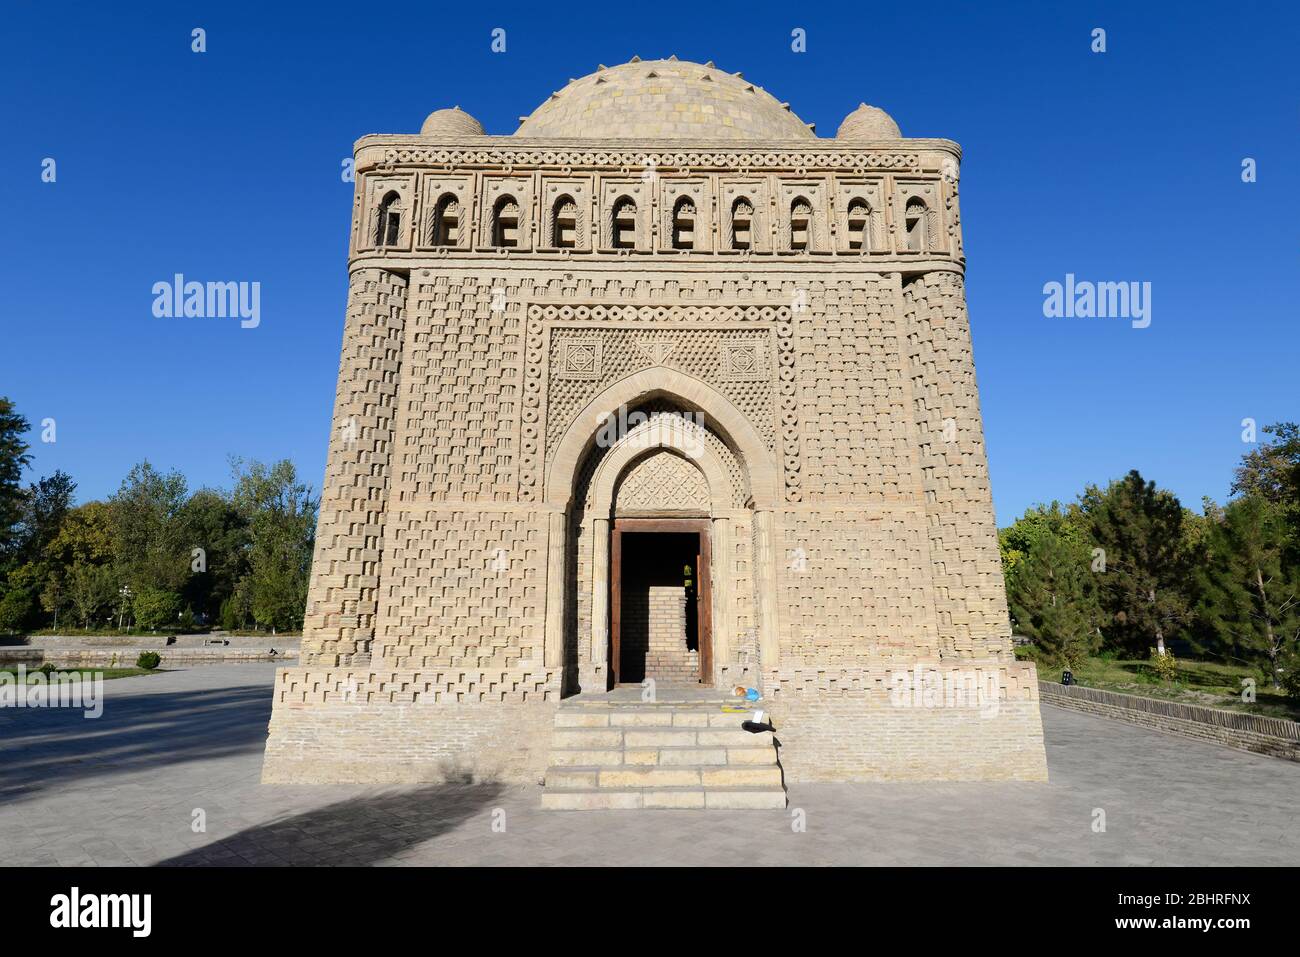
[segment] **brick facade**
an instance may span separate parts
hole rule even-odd
[[[492,733],[466,733],[467,725],[504,731],[502,714],[609,687],[611,521],[633,515],[704,519],[709,530],[713,684],[758,686],[788,726],[790,766],[811,777],[1042,777],[1046,771],[1034,696],[1019,696],[1025,675],[1012,658],[965,302],[955,143],[902,137],[887,115],[862,106],[834,138],[818,138],[768,95],[723,70],[675,61],[626,64],[571,83],[514,136],[488,136],[461,111],[435,112],[419,135],[365,137],[357,144],[349,303],[301,666],[281,673],[267,754],[267,780],[329,779],[359,760],[374,780],[420,774],[436,778],[447,758],[516,775],[529,761],[496,756]],[[1008,704],[1002,717],[975,723],[937,708],[900,711],[841,689],[907,671],[919,661],[998,674]],[[681,616],[667,594],[652,592],[645,625],[653,667],[674,676],[690,669],[666,623]],[[637,144],[600,125],[613,89],[642,106]],[[371,697],[343,706],[330,699],[339,668],[353,668]]]

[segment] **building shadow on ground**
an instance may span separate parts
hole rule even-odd
[[[4,742],[3,774],[0,778],[0,805],[20,800],[47,789],[62,787],[101,775],[169,766],[188,761],[209,760],[264,748],[273,695],[267,683],[259,681],[256,685],[237,685],[207,690],[192,690],[107,697],[101,717],[87,720],[80,710],[67,708],[7,709],[0,727]],[[148,681],[154,678],[122,679]]]
[[[456,782],[397,792],[351,798],[245,830],[205,846],[159,862],[156,866],[365,866],[392,858],[450,830],[490,807],[504,790],[497,782],[464,783]],[[492,824],[485,814],[482,827]]]

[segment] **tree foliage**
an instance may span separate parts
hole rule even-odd
[[[1014,563],[1006,578],[1009,606],[1018,633],[1032,639],[1043,659],[1072,667],[1097,650],[1100,643],[1099,624],[1104,619],[1098,599],[1097,576],[1090,570],[1091,554],[1085,543],[1062,527],[1040,523],[1032,536],[1021,541],[1024,551],[1021,558]]]
[[[30,429],[30,423],[16,411],[11,400],[0,395],[0,563],[10,560],[16,544],[18,522],[21,518],[24,497],[21,484],[23,471],[30,461],[29,446],[23,437]],[[0,571],[5,571],[4,566],[0,564]]]
[[[1196,571],[1199,588],[1198,615],[1207,625],[1196,643],[1200,649],[1215,656],[1245,660],[1260,667],[1268,681],[1279,687],[1281,661],[1300,639],[1300,567],[1289,560],[1290,538],[1287,518],[1282,504],[1260,495],[1250,495],[1228,503],[1210,529],[1206,560]]]
[[[1040,658],[1069,662],[1073,653],[1090,653],[1096,640],[1078,640],[1089,621],[1097,621],[1102,649],[1145,660],[1161,642],[1178,642],[1211,659],[1252,663],[1268,681],[1300,699],[1300,427],[1283,422],[1262,429],[1272,439],[1244,455],[1235,473],[1232,498],[1224,507],[1204,498],[1202,515],[1182,507],[1175,496],[1134,471],[1104,487],[1087,486],[1076,503],[1034,508],[998,534],[1010,607],[1016,632],[1032,639]],[[1168,646],[1158,664],[1174,669],[1172,648]]]
[[[176,471],[162,472],[145,460],[131,469],[116,492],[106,500],[75,504],[76,483],[60,470],[23,488],[20,479],[31,458],[22,437],[29,427],[8,400],[0,399],[0,564],[0,632],[21,632],[65,621],[89,628],[127,624],[149,629],[177,628],[200,623],[284,631],[302,627],[318,505],[311,488],[298,479],[293,464],[232,461],[233,485],[229,491],[203,488],[190,493],[185,477]]]
[[[1111,645],[1130,654],[1145,656],[1149,648],[1161,646],[1174,629],[1188,622],[1189,604],[1186,589],[1190,559],[1184,538],[1184,510],[1174,494],[1161,490],[1135,470],[1104,488],[1088,486],[1081,497],[1080,507],[1093,547],[1101,549],[1098,577],[1102,606],[1108,615],[1102,631]]]

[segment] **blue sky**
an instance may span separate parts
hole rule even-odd
[[[352,190],[338,172],[362,133],[415,131],[431,109],[456,103],[502,134],[569,78],[636,56],[712,60],[759,83],[828,136],[861,100],[888,109],[907,135],[951,137],[963,146],[962,207],[973,334],[998,518],[1005,525],[1032,503],[1066,498],[1136,467],[1195,507],[1204,495],[1223,499],[1242,451],[1241,422],[1300,418],[1296,400],[1300,93],[1295,62],[1300,16],[1294,4],[973,3],[802,5],[712,4],[592,5],[585,15],[550,16],[542,4],[319,4],[284,10],[264,2],[56,4],[7,3],[0,35],[4,291],[0,306],[0,388],[30,420],[56,419],[56,443],[35,442],[32,478],[62,467],[77,479],[82,500],[109,494],[140,458],[185,472],[193,487],[227,483],[227,456],[292,459],[315,486],[323,473],[346,295],[346,240]],[[192,278],[261,282],[261,326],[247,331],[231,320],[154,318],[151,285],[180,272]],[[1069,273],[1082,279],[1152,283],[1152,325],[1141,330],[1120,319],[1045,319],[1042,286]],[[207,53],[190,52],[192,28],[207,30]],[[1092,28],[1107,30],[1107,53],[1090,52]],[[1244,157],[1257,160],[1258,183],[1241,182]],[[792,29],[807,30],[807,53],[791,52]],[[57,160],[57,182],[41,183],[43,158]],[[507,53],[489,49],[495,27],[506,29]]]

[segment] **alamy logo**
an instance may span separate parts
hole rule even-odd
[[[689,455],[698,457],[704,453],[706,425],[703,413],[687,411],[671,415],[651,415],[639,410],[630,412],[624,404],[614,412],[600,413],[596,416],[596,431],[595,442],[598,447],[607,449],[623,442],[632,449],[645,449],[668,445],[678,446]]]
[[[889,688],[890,705],[897,708],[950,709],[977,710],[981,717],[996,717],[999,711],[1002,685],[1000,676],[995,670],[953,669],[948,670],[924,669],[919,664],[911,670],[898,670],[892,673]]]
[[[0,672],[0,708],[58,708],[81,709],[85,719],[97,719],[103,714],[103,672],[96,672],[86,675],[53,671],[48,674],[43,670],[28,672],[24,664],[19,664],[14,672]]]
[[[160,318],[184,317],[201,318],[241,318],[241,328],[256,328],[260,323],[260,281],[214,282],[185,281],[183,274],[175,274],[172,281],[158,281],[153,286],[153,316]]]
[[[151,932],[151,894],[82,894],[75,885],[68,894],[56,894],[51,899],[50,927],[61,929],[94,928],[130,928],[136,938],[148,937]]]
[[[1065,282],[1050,281],[1043,285],[1044,302],[1043,315],[1049,318],[1113,318],[1130,319],[1133,328],[1147,328],[1151,322],[1151,282],[1110,282],[1076,281],[1074,273],[1066,273]]]

